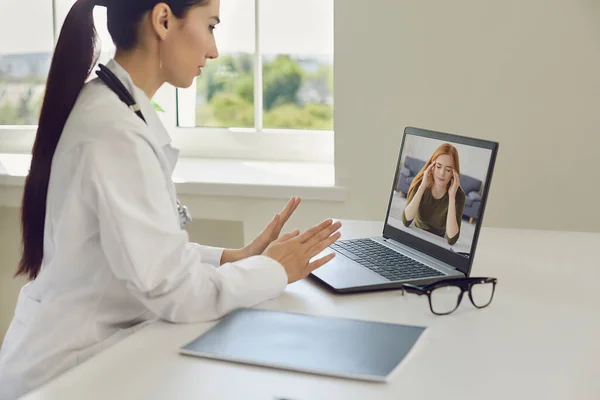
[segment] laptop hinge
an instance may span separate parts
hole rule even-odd
[[[431,263],[437,264],[449,269],[457,271],[459,270],[457,268],[449,264],[439,260],[418,250],[412,248],[395,240],[392,238],[388,238],[384,237],[384,241],[388,243],[393,246],[398,248],[405,252],[409,253],[415,257],[428,260]]]

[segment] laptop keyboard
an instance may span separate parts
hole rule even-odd
[[[329,247],[384,277],[392,281],[399,281],[440,276],[444,276],[444,274],[419,262],[370,239],[358,239],[354,240],[346,240],[338,241]]]

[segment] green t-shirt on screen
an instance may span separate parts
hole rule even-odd
[[[448,191],[442,198],[437,199],[432,195],[431,188],[427,188],[424,192],[416,215],[414,219],[414,226],[442,237],[446,237],[446,225],[449,202],[449,198]],[[460,235],[461,222],[465,204],[466,196],[462,188],[459,187],[456,196],[456,215],[459,231],[453,238],[447,238],[448,243],[451,245],[455,244]],[[410,226],[413,221],[408,221],[403,210],[402,215],[402,222],[406,227]],[[407,206],[411,202],[417,190],[416,190],[407,198]]]

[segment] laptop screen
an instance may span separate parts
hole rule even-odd
[[[400,153],[386,223],[386,228],[392,227],[403,233],[399,240],[406,243],[407,235],[417,240],[408,240],[415,247],[425,247],[420,249],[431,254],[432,245],[442,252],[436,250],[434,256],[448,252],[453,253],[449,260],[443,260],[458,267],[462,270],[470,269],[470,262],[457,260],[456,255],[467,260],[471,258],[482,218],[494,161],[497,143],[489,142],[412,128],[407,128]]]

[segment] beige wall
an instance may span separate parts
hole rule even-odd
[[[19,289],[26,282],[22,279],[13,279],[13,275],[16,269],[19,259],[20,245],[19,210],[15,208],[0,207],[0,342],[2,341],[13,314]]]
[[[26,282],[22,279],[12,279],[20,256],[20,240],[19,210],[16,208],[0,207],[0,344],[4,336],[13,315],[19,289]],[[243,246],[243,232],[241,222],[205,220],[197,220],[189,226],[188,230],[191,240],[202,244],[235,248]]]
[[[340,0],[335,3],[335,138],[337,183],[350,189],[351,197],[344,214],[363,219],[381,218],[387,202],[403,128],[409,125],[499,141],[500,148],[484,225],[503,227],[600,231],[598,151],[600,144],[600,3],[592,0],[508,0],[496,1],[458,0],[386,0],[352,1]]]

